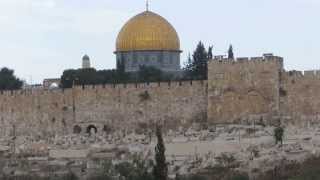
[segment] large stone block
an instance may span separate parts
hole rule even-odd
[[[74,159],[87,158],[87,157],[89,153],[89,151],[87,150],[50,150],[49,152],[49,156],[50,158],[61,159],[67,158]]]

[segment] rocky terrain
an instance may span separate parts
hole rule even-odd
[[[265,127],[261,125],[223,125],[203,130],[195,126],[188,129],[181,129],[175,132],[169,131],[165,133],[166,154],[169,165],[169,173],[171,178],[178,174],[186,174],[200,172],[204,169],[218,165],[227,166],[231,164],[237,164],[236,169],[250,173],[258,171],[265,171],[271,169],[284,160],[289,161],[297,161],[301,162],[312,155],[319,155],[320,151],[320,128],[316,127],[295,128],[294,126],[285,128],[284,141],[283,145],[276,145],[274,137],[274,127]],[[50,174],[62,174],[71,171],[83,177],[92,174],[103,165],[103,162],[110,161],[115,164],[126,161],[130,161],[138,157],[142,160],[152,160],[154,157],[154,148],[156,143],[156,139],[151,132],[143,134],[139,134],[132,132],[119,132],[115,131],[111,134],[97,135],[92,130],[91,134],[74,134],[43,139],[36,137],[15,137],[2,138],[0,142],[1,160],[1,173],[5,175],[13,175],[36,174],[44,176]]]

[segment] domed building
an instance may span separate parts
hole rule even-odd
[[[174,28],[166,19],[155,13],[147,10],[131,18],[122,28],[116,40],[116,50],[115,52],[117,60],[117,67],[123,66],[126,72],[134,72],[139,70],[140,66],[152,66],[167,72],[176,72],[180,70],[180,55],[181,53],[179,36]]]
[[[91,68],[90,59],[91,58],[87,55],[84,55],[82,59],[82,69],[86,69]]]

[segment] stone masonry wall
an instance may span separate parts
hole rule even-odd
[[[208,81],[196,81],[170,82],[142,84],[85,86],[72,89],[60,90],[29,90],[0,92],[0,136],[27,135],[37,135],[42,138],[49,136],[68,134],[76,132],[86,133],[95,129],[99,134],[105,131],[120,130],[131,131],[139,129],[146,130],[157,122],[162,122],[167,130],[182,127],[186,127],[196,122],[217,124],[222,123],[251,123],[257,121],[269,122],[275,120],[282,120],[288,123],[298,123],[309,124],[320,119],[320,71],[305,71],[304,73],[297,71],[286,72],[283,68],[283,59],[276,56],[267,55],[262,57],[250,58],[239,58],[235,60],[222,59],[210,60],[208,67]]]
[[[306,125],[316,121],[320,120],[320,70],[316,71],[303,71],[305,72],[297,71],[283,72],[281,76],[281,88],[280,92],[281,102],[280,106],[281,110],[281,114],[284,120],[288,121],[289,123],[302,124]]]
[[[282,58],[273,56],[263,56],[265,57],[247,58],[239,58],[235,60],[222,59],[209,61],[208,70],[208,122],[213,123],[231,123],[255,120],[269,120],[278,114],[279,108],[279,103],[280,73],[283,68],[283,62]]]
[[[100,134],[105,130],[110,130],[120,129],[130,131],[138,127],[144,128],[157,122],[163,122],[167,129],[190,125],[193,122],[205,121],[207,112],[207,81],[185,81],[181,82],[119,85],[93,86],[77,87],[73,89],[61,90],[43,90],[3,92],[0,95],[0,136],[11,135],[37,135],[43,138],[57,134],[66,134],[81,130],[81,133],[86,133],[88,127],[95,127]]]

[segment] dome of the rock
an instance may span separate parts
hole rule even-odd
[[[180,51],[180,41],[177,33],[173,26],[165,19],[159,15],[150,11],[146,11],[139,14],[130,19],[123,27],[120,32],[117,38],[116,45],[116,51],[119,52],[138,51],[153,50],[159,50]]]
[[[117,68],[123,68],[125,72],[134,72],[139,71],[142,66],[154,67],[163,71],[176,73],[180,71],[180,41],[177,33],[173,26],[165,19],[159,15],[153,12],[147,10],[133,17],[123,26],[118,35],[116,42],[116,49],[115,53],[117,57]]]

